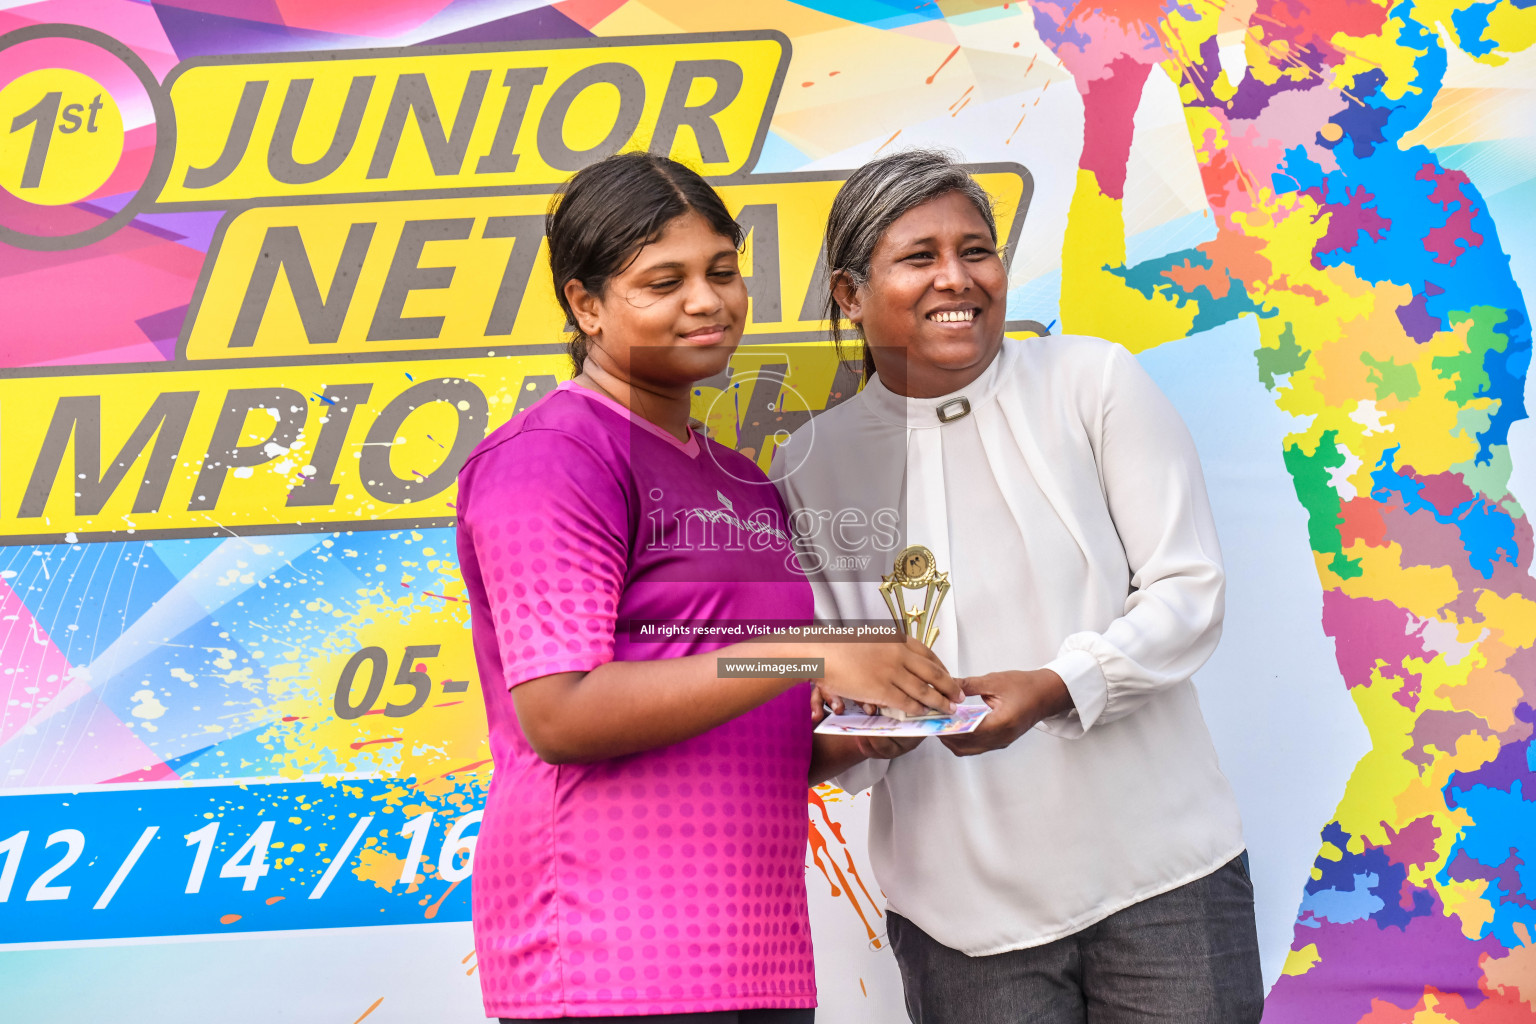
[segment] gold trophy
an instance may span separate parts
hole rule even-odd
[[[951,585],[946,572],[938,572],[932,550],[920,545],[911,545],[901,551],[895,561],[892,574],[883,576],[879,588],[895,621],[907,636],[917,638],[931,648],[939,634],[938,615],[939,608]],[[947,717],[940,712],[930,710],[922,715],[911,715],[896,709],[881,707],[878,712],[883,716],[901,720]],[[920,591],[920,603],[914,608],[908,608],[905,591]]]

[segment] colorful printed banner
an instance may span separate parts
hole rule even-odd
[[[473,443],[570,374],[541,232],[552,190],[578,166],[629,147],[668,153],[709,175],[744,228],[752,322],[729,373],[698,388],[695,409],[716,435],[766,465],[780,436],[855,392],[858,374],[825,343],[818,244],[828,204],[851,167],[907,144],[957,149],[995,198],[1011,264],[1010,331],[1101,334],[1134,349],[1190,422],[1204,459],[1230,574],[1223,646],[1198,679],[1203,707],[1245,812],[1269,994],[1265,1021],[1356,1024],[1525,1020],[1536,1003],[1536,814],[1536,588],[1530,520],[1536,441],[1526,415],[1532,328],[1522,289],[1536,280],[1536,8],[1517,0],[1105,0],[1101,2],[540,0],[44,0],[0,9],[0,797],[0,983],[9,1020],[477,1020],[480,1010],[467,921],[477,820],[490,769],[453,537],[454,472]],[[810,793],[807,860],[824,1021],[894,1023],[905,1017],[862,834],[867,801],[824,787]]]

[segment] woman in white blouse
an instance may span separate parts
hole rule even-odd
[[[914,1024],[1174,1021],[1187,1024],[1257,1023],[1264,998],[1238,808],[1203,721],[1191,677],[1216,647],[1223,614],[1224,574],[1198,457],[1178,414],[1125,348],[1089,337],[1004,338],[1007,280],[988,195],[946,155],[916,150],[871,162],[850,177],[833,204],[826,237],[834,330],[845,317],[863,337],[869,381],[863,392],[801,427],[777,453],[773,470],[792,511],[822,619],[888,619],[877,583],[904,545],[926,545],[951,581],[934,650],[972,696],[994,709],[974,733],[937,742],[820,740],[817,765],[851,793],[873,786],[870,855],[889,904],[889,932]]]

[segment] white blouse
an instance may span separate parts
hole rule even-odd
[[[872,787],[870,857],[890,907],[945,945],[977,956],[1037,945],[1074,933],[1125,907],[1205,875],[1240,853],[1243,843],[1237,803],[1220,767],[1190,678],[1217,646],[1223,613],[1224,573],[1198,456],[1177,412],[1126,349],[1098,338],[1058,337],[1007,340],[983,376],[955,394],[932,399],[905,399],[873,378],[861,393],[801,427],[776,453],[773,475],[790,506],[822,619],[890,619],[877,585],[903,545],[927,545],[953,585],[941,608],[935,651],[956,677],[1049,667],[1063,677],[1076,708],[1029,731],[1007,748],[961,759],[932,739],[896,760],[867,760],[836,780],[850,793]],[[937,412],[964,396],[971,411],[942,424]]]

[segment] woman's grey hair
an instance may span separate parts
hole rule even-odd
[[[825,252],[829,286],[825,312],[840,356],[844,346],[843,316],[832,285],[842,274],[856,287],[867,284],[872,254],[883,234],[896,220],[915,207],[952,192],[959,192],[977,208],[996,245],[997,231],[991,197],[948,152],[930,149],[911,149],[873,160],[856,170],[841,187],[830,210],[825,237]],[[863,345],[864,376],[867,380],[875,368],[867,341]]]

